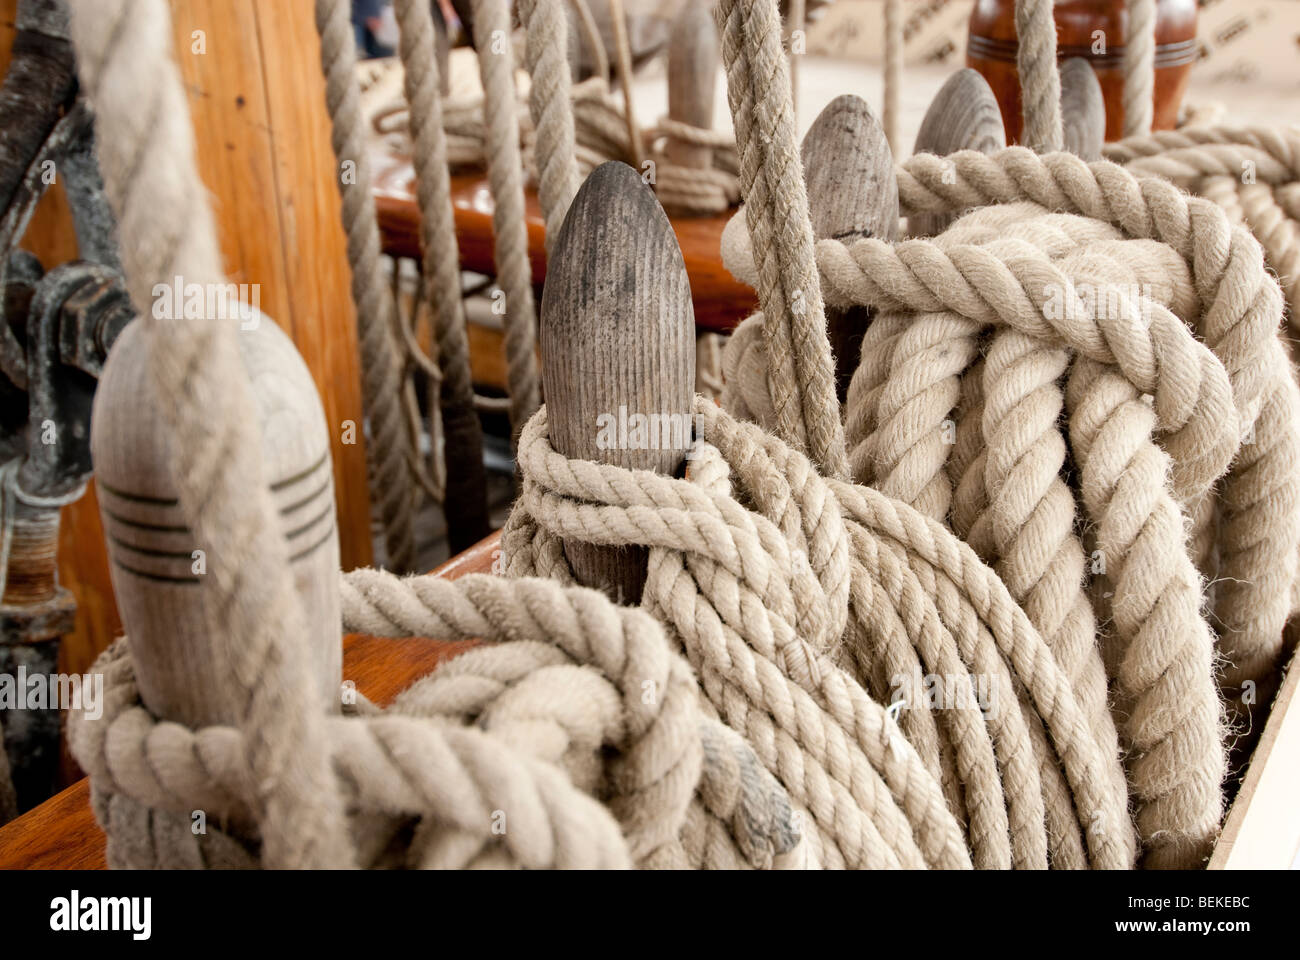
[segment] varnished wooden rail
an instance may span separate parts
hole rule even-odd
[[[758,307],[755,291],[733,279],[722,264],[720,250],[721,233],[733,212],[714,215],[670,217],[689,277],[697,330],[727,333]],[[390,254],[419,259],[419,213],[412,187],[414,173],[410,161],[381,148],[372,155],[375,199],[384,250]],[[451,182],[455,224],[463,268],[483,274],[494,274],[492,222],[493,204],[486,175],[478,171],[454,175]],[[545,278],[544,223],[536,193],[529,189],[526,198],[526,214],[534,284],[540,286]]]
[[[90,808],[88,780],[83,779],[0,829],[0,869],[105,869],[105,837],[96,823]],[[450,643],[421,638],[389,639],[350,634],[343,640],[343,677],[354,682],[358,691],[377,704],[386,705],[415,680],[431,671],[436,665],[473,645],[473,641]],[[490,573],[499,547],[499,533],[495,533],[433,571],[432,575],[454,580],[471,573]]]

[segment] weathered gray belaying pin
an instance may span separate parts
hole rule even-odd
[[[687,3],[673,25],[668,52],[668,115],[672,120],[705,130],[713,127],[714,102],[719,60],[716,28],[708,5],[701,3]],[[685,167],[706,169],[712,166],[713,150],[712,146],[692,144],[669,136],[665,154],[670,162]]]
[[[1060,70],[1064,149],[1089,162],[1101,159],[1105,133],[1105,103],[1100,84],[1092,67],[1086,59],[1077,57],[1063,63]]]
[[[816,239],[837,239],[848,243],[864,237],[892,241],[898,237],[899,207],[893,156],[883,129],[866,101],[854,95],[841,95],[825,107],[806,134],[801,150],[811,223]],[[853,371],[856,367],[862,337],[870,318],[870,311],[860,306],[844,311],[827,308],[826,315],[830,345],[835,359],[837,394],[843,403]]]
[[[637,172],[623,163],[607,162],[593,171],[575,196],[553,250],[541,305],[543,380],[551,443],[558,454],[672,475],[680,468],[690,444],[695,380],[694,316],[688,277],[675,234],[659,202]],[[646,555],[640,548],[612,548],[569,542],[564,548],[579,582],[602,589],[621,603],[637,603],[644,583]]]
[[[933,99],[924,118],[915,143],[914,153],[929,153],[944,157],[961,150],[975,150],[989,155],[1006,147],[1006,135],[998,103],[988,83],[981,74],[970,68],[964,68],[951,75]],[[955,218],[951,215],[922,214],[909,218],[909,234],[915,237],[930,237],[942,232]]]

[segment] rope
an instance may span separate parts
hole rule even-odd
[[[812,253],[812,237],[800,157],[795,138],[788,72],[781,46],[780,22],[773,3],[744,4],[722,0],[715,10],[728,82],[728,96],[735,121],[742,193],[746,196],[746,218],[752,238],[767,357],[774,374],[771,382],[778,435],[804,450],[832,477],[847,476],[847,465],[820,289]]]
[[[1088,736],[1075,695],[1039,636],[993,572],[941,525],[876,491],[820,477],[806,458],[778,440],[702,401],[696,407],[697,434],[708,441],[693,452],[687,481],[562,458],[546,443],[544,414],[539,414],[521,437],[518,460],[526,482],[502,540],[508,575],[569,578],[560,540],[650,547],[645,608],[664,621],[696,671],[705,695],[726,723],[746,737],[798,806],[809,811],[823,866],[918,865],[953,866],[965,861],[957,825],[948,816],[937,775],[894,730],[886,712],[839,663],[841,642],[870,658],[866,639],[895,630],[931,660],[927,667],[966,671],[1000,662],[1007,673],[1005,709],[989,715],[953,709],[943,722],[987,724],[994,731],[1020,729],[1011,676],[1027,689],[1079,800],[1084,824],[1099,810],[1111,825],[1126,823],[1123,794],[1113,791],[1101,754]],[[991,762],[999,773],[986,780],[980,764],[958,764],[966,791],[975,863],[1007,865],[1013,848],[1044,863],[1046,846],[1035,769],[1009,749]],[[1131,864],[1133,848],[1122,829],[1089,834],[1089,854],[1095,864]],[[977,749],[973,726],[961,741]],[[1024,744],[1023,733],[1003,745]],[[952,661],[939,649],[951,644]]]
[[[664,117],[646,130],[628,125],[625,103],[613,97],[602,72],[578,84],[571,84],[569,67],[558,39],[566,26],[554,0],[530,0],[519,7],[526,31],[525,54],[530,75],[529,116],[521,117],[520,136],[525,168],[534,172],[550,244],[582,177],[604,162],[617,159],[644,171],[647,159],[655,164],[649,184],[667,208],[690,215],[719,213],[735,206],[740,195],[734,136],[726,133],[698,128]],[[443,110],[449,161],[453,168],[483,167],[487,162],[486,127],[483,122],[484,98],[477,96],[448,101]],[[713,149],[713,165],[707,170],[673,164],[665,149],[668,138]],[[408,131],[409,114],[405,104],[394,104],[376,111],[371,117],[375,130],[384,135]]]
[[[384,279],[364,126],[355,76],[356,44],[347,4],[330,0],[315,0],[315,18],[321,45],[321,62],[326,84],[326,101],[331,123],[331,142],[339,169],[338,182],[361,352],[363,399],[371,430],[367,450],[371,489],[377,498],[384,531],[387,564],[395,570],[409,570],[414,562],[413,516],[414,498],[409,465],[412,455],[412,438],[404,425],[400,394],[401,386],[400,355],[396,339],[396,308]]]
[[[1143,366],[1123,354],[1143,342],[1128,333],[1103,338],[1056,329],[1083,358],[1117,367],[1136,391],[1156,393],[1151,415],[1173,434],[1166,439],[1176,497],[1191,508],[1215,476],[1236,455],[1219,493],[1220,513],[1218,585],[1212,597],[1221,653],[1231,663],[1222,683],[1230,698],[1245,679],[1262,682],[1276,669],[1295,571],[1294,551],[1297,495],[1292,475],[1296,453],[1294,387],[1274,327],[1281,306],[1276,287],[1261,270],[1259,248],[1246,233],[1230,230],[1222,211],[1156,180],[1140,180],[1105,162],[1088,166],[1063,154],[1038,159],[1016,148],[989,158],[963,152],[952,157],[958,184],[943,184],[943,175],[921,156],[900,167],[900,196],[905,210],[936,211],[1029,197],[1048,209],[1072,210],[1121,228],[1130,237],[1160,239],[1184,260],[1186,281],[1161,298],[1170,304],[1191,299],[1205,305],[1188,317],[1222,366],[1241,429],[1254,432],[1254,442],[1236,444],[1229,403],[1204,375],[1215,367],[1181,348],[1184,360],[1161,359],[1171,372],[1164,386],[1143,381]],[[1199,583],[1190,567],[1171,569],[1171,546],[1182,542],[1181,519],[1154,505],[1146,536],[1170,538],[1149,554],[1127,589],[1134,592],[1121,617],[1121,572],[1112,605],[1121,634],[1133,636],[1120,680],[1140,702],[1144,691],[1154,705],[1136,715],[1147,729],[1129,734],[1153,760],[1133,768],[1141,797],[1145,774],[1148,802],[1155,784],[1171,789],[1170,769],[1189,755],[1176,742],[1184,733],[1203,747],[1217,742],[1217,710],[1209,693],[1171,697],[1154,664],[1183,663],[1180,675],[1210,676],[1209,646],[1197,641]],[[987,250],[909,242],[892,249],[870,241],[845,248],[823,242],[818,250],[829,298],[920,311],[950,310],[984,324],[995,316],[1037,338],[1045,337],[1041,299],[1045,275],[1021,252],[1003,263],[1010,286],[994,284]],[[1203,852],[1218,819],[1218,760],[1195,771],[1183,766],[1183,794],[1159,804],[1139,824],[1148,839],[1161,832],[1153,821],[1199,803],[1198,828],[1161,841],[1169,858],[1187,864]],[[1144,488],[1159,489],[1164,467],[1148,444],[1149,469],[1127,461],[1116,437],[1104,445],[1108,464],[1090,489],[1089,467],[1084,464],[1084,503],[1105,526],[1104,514],[1123,518],[1125,508],[1107,502],[1116,489],[1134,489],[1133,478],[1105,475],[1104,470],[1151,469]],[[1149,332],[1168,342],[1140,347],[1151,356],[1169,354],[1180,326],[1157,308]],[[1138,626],[1146,611],[1171,616],[1171,600],[1154,601],[1169,590],[1184,591],[1184,627],[1172,632],[1157,619]],[[1117,576],[1113,561],[1144,545],[1110,540],[1098,533],[1110,576]],[[1157,291],[1172,274],[1166,257],[1146,261],[1147,281]],[[1171,703],[1198,704],[1199,729],[1170,720]],[[1096,392],[1095,403],[1112,405],[1090,414],[1099,424],[1132,408]],[[1108,262],[1106,277],[1143,261],[1136,248]],[[1079,458],[1090,446],[1084,412],[1070,433]],[[1158,753],[1147,740],[1153,730],[1166,732],[1171,746]],[[1166,417],[1160,409],[1196,411],[1195,418]],[[1144,437],[1142,420],[1131,421],[1126,436]],[[1070,278],[1054,277],[1048,281],[1069,294]],[[1086,364],[1072,376],[1089,383]],[[1133,650],[1148,650],[1146,664]],[[1005,235],[1005,222],[990,228]]]
[[[884,93],[883,128],[892,152],[899,156],[902,151],[900,136],[901,109],[900,105],[904,48],[904,19],[902,11],[902,0],[884,0]]]
[[[352,815],[348,825],[362,865],[434,868],[507,865],[542,868],[790,866],[799,839],[789,800],[743,740],[701,714],[694,680],[684,660],[670,651],[661,628],[645,611],[617,607],[597,592],[539,580],[514,580],[478,575],[451,582],[431,577],[403,579],[363,569],[342,578],[343,629],[383,636],[435,635],[447,639],[483,638],[491,644],[463,654],[405,690],[385,712],[363,701],[346,716],[325,721],[334,777]],[[77,715],[70,728],[70,743],[101,793],[167,815],[203,808],[243,848],[254,842],[244,738],[234,729],[214,726],[195,732],[153,719],[139,704],[126,640],[108,649],[95,666],[106,678],[103,716]],[[132,866],[139,828],[121,823],[110,830],[110,862]],[[404,831],[413,838],[393,863],[391,840]]]
[[[514,59],[510,36],[510,16],[505,0],[473,0],[474,25],[479,40],[477,53],[485,101],[487,167],[493,202],[494,259],[501,288],[505,294],[505,344],[512,438],[517,436],[524,423],[538,407],[540,395],[536,353],[536,317],[525,215],[514,76]]]
[[[1300,257],[1296,240],[1300,225],[1300,127],[1244,127],[1219,125],[1174,131],[1162,131],[1146,136],[1130,137],[1105,147],[1106,157],[1139,172],[1157,175],[1222,206],[1234,222],[1242,223],[1258,238],[1287,298],[1290,330],[1300,333]]]
[[[1125,137],[1150,134],[1154,110],[1154,90],[1156,34],[1156,0],[1127,0],[1127,24],[1123,63],[1124,78],[1122,99],[1124,120],[1123,131]]]
[[[305,659],[304,623],[263,471],[258,421],[248,380],[240,374],[235,327],[225,322],[168,320],[150,310],[153,284],[183,275],[187,283],[223,282],[220,253],[206,191],[196,172],[187,99],[171,55],[172,29],[167,5],[159,0],[73,3],[71,25],[81,84],[95,105],[99,163],[123,239],[122,260],[127,285],[149,342],[149,370],[172,436],[176,487],[182,507],[210,562],[203,589],[211,591],[221,627],[239,640],[226,646],[230,673],[247,693],[243,727],[251,784],[250,801],[267,826],[263,856],[268,865],[288,867],[335,866],[349,862],[342,840],[342,807],[328,782],[316,697],[299,666]]]
[[[468,342],[448,170],[445,159],[447,147],[442,123],[440,84],[435,47],[435,29],[429,5],[421,0],[398,0],[395,10],[400,30],[399,50],[403,67],[406,98],[410,106],[417,196],[420,212],[420,239],[423,258],[417,304],[431,307],[438,360],[437,375],[441,416],[430,415],[431,460],[439,461],[439,440],[445,443],[444,463],[455,464],[457,469],[445,472],[449,488],[445,498],[452,526],[465,522],[470,537],[477,538],[487,527],[481,428],[475,409]],[[408,357],[423,356],[412,335],[405,337]]]
[[[1060,106],[1060,81],[1057,63],[1057,41],[1052,0],[1016,0],[1014,11],[1018,39],[1017,67],[1021,88],[1024,121],[1023,142],[1037,153],[1059,152],[1063,147],[1063,124]]]
[[[526,63],[531,80],[529,105],[536,136],[536,145],[533,152],[538,168],[538,192],[546,223],[546,248],[549,255],[580,182],[575,153],[574,117],[571,105],[571,72],[565,53],[568,49],[567,20],[560,7],[560,0],[522,0],[518,10],[526,33]]]

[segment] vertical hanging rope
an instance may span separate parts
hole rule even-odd
[[[790,54],[789,58],[792,102],[796,118],[798,113],[799,91],[799,74],[798,55],[794,52],[795,34],[806,32],[807,19],[806,0],[790,0],[789,7],[790,39]]]
[[[99,160],[107,193],[119,223],[124,275],[148,342],[150,375],[171,433],[176,487],[185,517],[209,558],[202,589],[210,592],[222,630],[237,641],[222,646],[230,655],[229,669],[248,702],[238,713],[264,838],[264,862],[280,868],[344,866],[351,863],[338,791],[330,770],[319,716],[325,708],[300,665],[306,659],[304,619],[288,565],[287,550],[264,474],[256,405],[239,356],[234,322],[161,319],[151,310],[153,285],[182,277],[185,283],[226,283],[207,191],[198,176],[187,99],[172,56],[172,20],[165,0],[78,0],[73,4],[72,32],[82,86],[95,106]]]
[[[546,249],[549,254],[580,183],[576,160],[574,122],[571,103],[571,71],[566,56],[568,23],[558,0],[519,0],[518,11],[526,33],[526,65],[531,78],[530,110],[537,137],[535,153],[538,170],[538,192],[546,226]]]
[[[1124,118],[1123,133],[1125,137],[1150,134],[1153,120],[1155,36],[1156,20],[1156,0],[1127,0],[1127,21],[1123,65],[1124,70],[1123,103]]]
[[[496,264],[499,284],[505,295],[505,343],[512,437],[516,440],[523,424],[540,405],[536,352],[536,317],[525,215],[518,123],[515,112],[516,94],[510,19],[505,0],[473,0],[474,31],[485,102],[489,183],[494,203],[493,220]]]
[[[1063,129],[1060,105],[1060,82],[1057,61],[1057,41],[1053,10],[1053,0],[1015,0],[1015,17],[1018,40],[1017,66],[1021,87],[1024,122],[1022,142],[1038,153],[1056,152],[1063,148]]]
[[[489,533],[480,421],[475,411],[468,339],[462,297],[459,257],[453,216],[433,20],[428,0],[396,0],[395,11],[400,27],[399,52],[403,67],[418,198],[423,265],[418,303],[431,305],[442,380],[440,390],[443,415],[447,491],[445,500],[450,546],[455,552],[466,548]]]
[[[904,48],[902,0],[884,0],[884,86],[883,127],[892,152],[896,158],[901,156],[899,138],[901,84]]]
[[[777,434],[808,453],[828,477],[848,478],[848,466],[813,242],[800,154],[796,141],[787,65],[781,43],[781,26],[775,0],[720,0],[715,10],[728,82],[728,97],[735,122],[741,182],[757,277]]]
[[[401,373],[392,294],[384,279],[366,143],[366,123],[361,113],[355,75],[355,35],[349,16],[350,5],[342,0],[315,0],[315,19],[321,43],[321,62],[326,84],[326,101],[331,120],[331,140],[338,166],[338,181],[361,351],[363,399],[371,431],[367,447],[371,494],[379,505],[389,568],[402,572],[412,569],[415,552],[413,534],[414,492],[409,464],[414,455],[410,434],[405,427],[400,396]]]

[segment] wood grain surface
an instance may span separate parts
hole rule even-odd
[[[964,68],[953,73],[936,94],[928,107],[915,142],[914,153],[931,153],[942,157],[968,148],[989,154],[1006,147],[1006,137],[997,101],[987,81],[974,69]],[[909,218],[909,233],[916,237],[932,237],[943,231],[956,218],[950,214],[921,214]]]
[[[555,451],[568,457],[667,474],[675,474],[690,446],[695,377],[695,338],[690,289],[683,261],[666,214],[637,172],[626,164],[610,161],[595,169],[577,192],[555,243],[541,307],[541,345],[543,380],[551,442]],[[639,603],[647,558],[644,548],[565,542],[565,551],[579,583],[601,589],[618,603]]]
[[[847,93],[836,98],[823,109],[803,139],[801,151],[810,215],[815,239],[837,239],[847,243],[868,238],[895,241],[899,230],[899,200],[892,152],[882,126],[864,99]],[[846,399],[849,382],[859,363],[862,339],[873,312],[866,307],[852,307],[847,310],[826,308],[827,330],[835,365],[837,395],[842,403]]]

